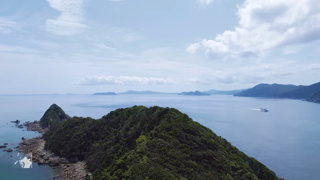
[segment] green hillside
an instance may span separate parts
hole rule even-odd
[[[96,120],[89,118],[74,117],[66,121],[60,122],[58,126],[52,126],[48,132],[44,135],[46,142],[46,147],[60,156],[71,158],[78,158],[86,161],[89,171],[93,173],[93,179],[106,179],[110,180],[123,179],[130,179],[145,180],[149,179],[160,180],[228,180],[234,179],[253,180],[261,179],[266,180],[271,180],[278,179],[274,172],[253,158],[249,157],[230,144],[228,141],[218,136],[209,129],[192,120],[186,115],[173,108],[168,108],[135,106],[131,108],[119,109],[111,112],[100,119]]]
[[[40,120],[40,122],[39,122],[42,127],[48,127],[55,123],[62,121],[64,121],[69,118],[70,118],[58,105],[54,104],[52,105],[51,105],[49,109],[48,109]]]
[[[265,84],[259,84],[259,85],[241,92],[237,94],[235,94],[235,96],[252,97],[269,97],[274,98],[278,97],[283,94],[291,91],[295,89],[298,89],[302,87],[300,86],[290,85],[272,84],[273,85]]]

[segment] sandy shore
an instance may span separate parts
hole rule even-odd
[[[88,173],[85,168],[85,162],[70,163],[66,158],[62,158],[54,155],[54,153],[49,154],[44,148],[45,146],[45,142],[42,138],[42,134],[43,134],[47,131],[43,129],[42,129],[37,122],[32,122],[34,123],[26,123],[27,129],[32,131],[36,131],[40,133],[41,133],[41,135],[37,137],[30,139],[28,139],[22,138],[23,142],[20,143],[18,147],[15,147],[20,151],[26,154],[31,158],[32,158],[32,161],[38,163],[39,165],[43,165],[47,164],[56,169],[58,168],[61,173],[55,177],[53,178],[55,179],[74,180],[81,180],[85,179]]]

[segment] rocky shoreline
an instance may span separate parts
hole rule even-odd
[[[38,131],[41,135],[37,137],[29,139],[22,138],[23,142],[20,143],[16,148],[23,153],[27,154],[28,158],[32,159],[32,161],[38,163],[39,165],[43,165],[47,164],[54,168],[59,168],[61,173],[57,176],[52,179],[76,180],[86,179],[89,175],[86,170],[84,162],[79,162],[71,163],[67,158],[61,158],[57,156],[53,153],[49,153],[49,152],[45,150],[45,142],[42,138],[42,136],[47,130],[40,127],[38,120],[33,122],[27,122],[23,125],[26,126],[28,131]]]

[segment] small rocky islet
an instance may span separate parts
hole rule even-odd
[[[282,180],[276,174],[261,163],[253,158],[246,155],[209,129],[192,120],[188,116],[173,108],[135,106],[131,108],[119,109],[113,111],[99,119],[76,117],[71,118],[57,105],[53,104],[42,117],[40,121],[28,122],[23,124],[28,130],[40,132],[40,136],[30,139],[22,138],[22,142],[18,145],[19,150],[27,154],[32,152],[32,161],[42,164],[46,164],[61,170],[61,174],[53,178],[56,179],[170,179],[177,179],[189,180],[193,179],[234,180],[238,179],[267,180]]]

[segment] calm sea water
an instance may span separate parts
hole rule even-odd
[[[10,121],[18,119],[24,122],[27,121],[39,120],[45,111],[52,103],[56,103],[61,107],[71,116],[79,116],[99,118],[111,111],[119,108],[130,107],[134,105],[173,107],[178,109],[200,123],[212,129],[216,134],[225,138],[240,150],[260,161],[275,172],[279,177],[283,177],[287,180],[318,180],[320,176],[319,166],[320,162],[320,104],[316,104],[297,100],[290,100],[247,98],[219,95],[214,95],[207,97],[181,96],[175,95],[128,95],[106,96],[78,95],[35,95],[31,96],[0,96],[0,146],[4,143],[12,143],[11,148],[18,145],[22,137],[28,138],[37,136],[37,133],[23,131],[13,126]],[[11,179],[50,179],[54,176],[55,172],[47,166],[39,166],[34,163],[30,169],[22,169],[19,164],[13,164],[22,156],[17,156],[17,152],[9,153],[0,151],[0,179],[8,180]],[[260,112],[258,108],[267,108],[271,111],[267,113]]]

